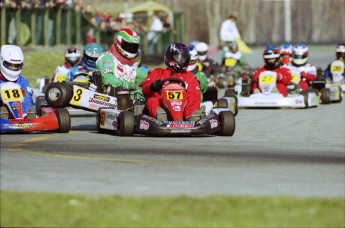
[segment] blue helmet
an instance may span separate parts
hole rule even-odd
[[[86,45],[85,44],[82,60],[82,66],[88,70],[95,70],[96,68],[96,62],[99,56],[103,53],[103,49],[99,44],[95,43],[90,43]]]

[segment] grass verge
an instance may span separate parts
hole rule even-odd
[[[109,227],[345,227],[345,221],[344,208],[345,204],[344,198],[312,198],[302,199],[284,196],[265,197],[227,196],[192,197],[181,196],[175,197],[147,197],[99,196],[44,193],[31,193],[1,192],[1,227]]]

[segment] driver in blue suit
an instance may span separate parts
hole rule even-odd
[[[7,82],[13,82],[18,84],[21,86],[24,99],[22,105],[24,117],[29,118],[36,118],[36,111],[33,102],[32,94],[33,94],[31,87],[30,87],[28,79],[21,74],[22,68],[23,68],[24,56],[21,48],[15,45],[1,45],[0,74],[0,84]],[[9,119],[9,110],[4,105],[1,100],[0,109],[0,117],[4,119]]]

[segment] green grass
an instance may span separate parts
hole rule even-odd
[[[112,196],[73,195],[63,194],[1,192],[1,227],[82,227],[345,227],[345,221],[344,211],[345,207],[344,198],[323,199],[319,198],[300,199],[291,197],[280,196],[272,197],[245,197],[225,196],[191,197],[182,196],[176,197],[134,197]]]
[[[56,67],[64,63],[64,49],[62,48],[52,49],[48,49],[40,48],[40,51],[34,50],[23,50],[24,54],[24,66],[22,72],[22,74],[28,78],[32,87],[38,86],[36,80],[41,77],[46,76],[51,79],[55,71]]]

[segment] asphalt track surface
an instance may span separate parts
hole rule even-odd
[[[44,133],[34,134],[1,134],[0,167],[1,171],[0,190],[94,194],[111,194],[143,196],[148,195],[187,195],[202,196],[215,194],[232,195],[288,195],[300,197],[345,197],[345,101],[339,104],[321,105],[317,108],[305,109],[240,109],[236,119],[236,131],[233,137],[210,136],[192,137],[149,137],[137,135],[133,137],[121,137],[114,135],[98,134],[95,130],[95,114],[72,114],[72,130],[67,134]]]

